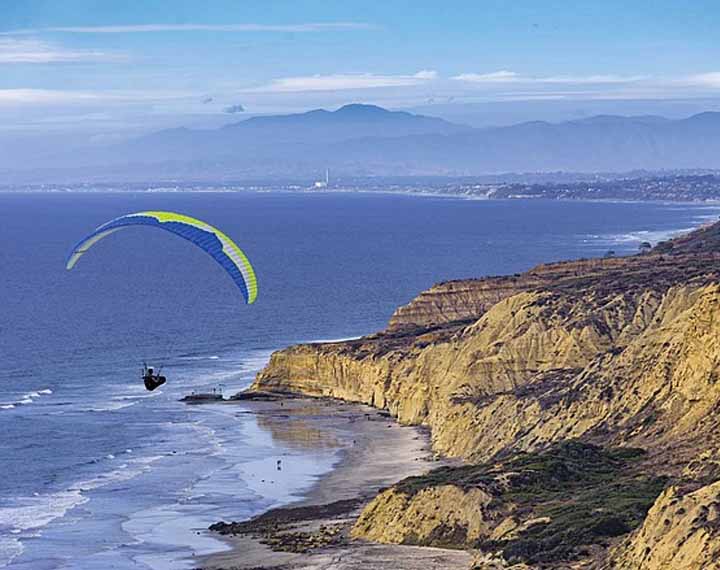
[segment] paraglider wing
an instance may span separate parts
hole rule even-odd
[[[168,231],[193,243],[209,254],[223,267],[240,289],[246,302],[250,304],[254,302],[258,293],[257,281],[254,271],[248,259],[241,249],[227,236],[216,228],[200,220],[172,212],[156,211],[145,211],[122,216],[103,224],[77,244],[68,257],[65,269],[71,270],[78,261],[92,246],[105,237],[126,227],[141,225],[155,227]]]

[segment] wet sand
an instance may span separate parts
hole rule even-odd
[[[419,428],[399,426],[389,415],[369,407],[326,400],[290,399],[279,401],[254,401],[234,404],[255,415],[276,438],[299,445],[332,445],[341,447],[341,459],[332,471],[320,478],[303,499],[284,507],[273,509],[249,521],[214,526],[230,544],[231,550],[201,559],[198,567],[204,570],[260,569],[291,570],[334,569],[400,570],[468,569],[471,555],[463,551],[376,544],[350,539],[349,531],[364,505],[381,489],[405,477],[422,473],[442,464],[433,460],[427,432]]]

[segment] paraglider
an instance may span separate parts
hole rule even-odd
[[[159,370],[156,374],[153,368],[147,366],[145,363],[143,366],[142,377],[145,387],[148,391],[152,391],[162,385],[166,382],[166,377],[161,375]]]
[[[66,263],[66,269],[71,270],[85,253],[102,239],[124,228],[135,226],[145,226],[165,230],[193,243],[212,257],[226,272],[240,290],[246,303],[251,304],[255,302],[258,292],[257,279],[253,268],[244,252],[225,234],[218,229],[200,220],[177,213],[164,211],[141,211],[116,218],[100,226],[80,241],[69,254]],[[155,389],[166,382],[166,378],[144,364],[142,376],[146,388],[151,391]]]
[[[94,245],[102,239],[115,232],[124,228],[139,225],[159,228],[168,231],[193,243],[202,249],[217,261],[226,271],[240,289],[246,302],[251,305],[256,299],[258,290],[256,276],[248,259],[241,249],[227,236],[216,228],[195,218],[171,212],[159,211],[146,211],[121,216],[102,225],[78,243],[67,258],[66,269],[71,270],[83,255]]]

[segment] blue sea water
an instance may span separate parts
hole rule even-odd
[[[518,272],[542,262],[615,253],[633,253],[642,240],[654,242],[718,216],[720,207],[702,205],[534,201],[491,201],[360,193],[247,193],[114,193],[0,194],[0,515],[0,567],[44,569],[167,568],[193,567],[191,556],[221,549],[224,545],[201,531],[217,519],[241,519],[299,495],[338,459],[334,449],[304,449],[276,439],[254,416],[223,405],[193,407],[177,402],[185,393],[221,386],[227,394],[247,386],[273,350],[294,342],[357,336],[382,328],[395,308],[439,280]],[[131,211],[169,209],[195,216],[223,229],[242,246],[257,269],[260,288],[257,304],[248,307],[223,271],[199,249],[166,233],[136,227],[106,238],[69,273],[63,267],[68,250],[85,234],[104,221]],[[142,361],[163,365],[170,382],[152,394],[145,391],[138,376]],[[278,474],[274,468],[278,456],[293,467]]]

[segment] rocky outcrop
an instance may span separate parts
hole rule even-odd
[[[437,325],[474,320],[480,317],[490,308],[503,299],[528,290],[539,283],[538,279],[521,279],[517,276],[481,279],[457,280],[438,284],[425,291],[406,305],[398,308],[393,314],[388,325],[388,330],[395,330],[430,327]]]
[[[566,441],[582,440],[587,445],[635,447],[648,451],[634,469],[668,478],[684,489],[691,484],[697,489],[678,501],[709,501],[701,489],[711,489],[720,472],[707,458],[720,452],[720,286],[720,256],[701,244],[714,244],[720,231],[717,225],[649,254],[632,257],[543,265],[521,276],[450,282],[436,286],[396,312],[387,331],[352,341],[298,346],[274,353],[268,366],[258,376],[252,390],[296,392],[345,399],[384,408],[404,423],[428,425],[436,451],[480,465],[524,453],[538,453]],[[521,515],[513,514],[518,504],[509,496],[479,484],[467,488],[442,480],[411,496],[396,487],[381,494],[366,510],[354,530],[356,536],[381,541],[427,544],[485,545],[488,555],[496,556],[498,543],[514,532],[524,536],[540,516],[537,505],[528,504]],[[703,568],[698,552],[715,554],[715,535],[680,516],[658,522],[654,514],[663,508],[663,494],[644,523],[612,556],[623,569],[661,570],[690,559],[688,568]],[[607,536],[583,547],[589,556],[599,561],[615,540]],[[680,534],[690,541],[678,559],[671,554]],[[524,556],[522,563],[542,558]],[[657,554],[643,554],[648,547]]]
[[[480,489],[465,490],[453,485],[439,485],[426,488],[412,496],[394,489],[383,492],[367,507],[354,527],[352,535],[378,542],[441,546],[471,545],[481,539],[490,535],[497,523],[494,519],[498,516],[490,508],[493,496]]]
[[[653,570],[661,568],[671,568],[675,570],[720,570],[720,481],[692,491],[683,491],[675,486],[668,488],[658,499],[650,511],[641,529],[619,548],[606,568],[618,570]]]
[[[421,293],[408,304],[398,308],[391,317],[388,327],[389,331],[405,330],[411,332],[415,329],[419,329],[477,320],[493,306],[502,300],[517,294],[542,288],[561,287],[569,284],[581,277],[589,279],[605,274],[613,274],[624,268],[641,266],[644,259],[637,260],[595,259],[541,265],[523,274],[475,279],[456,280],[440,283]],[[683,252],[687,253],[688,246],[678,246],[678,253]],[[669,251],[672,242],[664,242],[663,247]]]

